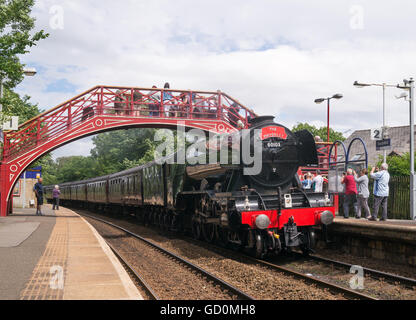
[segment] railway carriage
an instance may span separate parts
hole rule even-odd
[[[248,137],[251,157],[260,153],[262,164],[260,172],[255,175],[247,175],[243,173],[250,165],[232,163],[198,164],[182,164],[154,161],[138,167],[113,174],[84,181],[66,183],[61,185],[63,203],[84,205],[101,209],[108,209],[112,212],[129,213],[136,215],[141,221],[173,230],[190,231],[195,237],[248,250],[258,257],[263,257],[267,254],[298,247],[308,254],[314,247],[315,237],[312,227],[318,225],[326,225],[331,223],[335,215],[333,199],[326,193],[316,193],[302,189],[297,173],[299,167],[307,165],[318,165],[318,159],[313,136],[306,130],[294,133],[287,128],[274,122],[271,115],[252,119]],[[241,140],[237,148],[241,159],[244,148]],[[46,192],[49,201],[52,193]],[[173,154],[163,160],[177,155]],[[230,151],[235,145],[230,145]],[[208,157],[208,153],[202,156]]]

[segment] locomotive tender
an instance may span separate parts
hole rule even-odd
[[[60,201],[65,205],[73,205],[123,214],[133,214],[140,220],[147,224],[155,224],[166,230],[191,231],[195,238],[229,245],[247,250],[257,257],[261,258],[270,253],[276,253],[298,247],[305,253],[312,251],[316,240],[312,226],[331,224],[335,215],[335,209],[332,198],[326,193],[317,193],[302,189],[297,172],[299,166],[318,165],[318,160],[314,138],[309,131],[292,132],[287,128],[274,122],[272,116],[252,118],[250,128],[250,154],[261,153],[262,164],[260,173],[253,175],[244,175],[245,164],[183,164],[154,161],[138,167],[113,174],[82,181],[64,183],[60,185],[61,192]],[[52,200],[52,186],[46,186],[46,199]]]

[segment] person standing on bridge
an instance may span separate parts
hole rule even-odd
[[[34,186],[33,190],[35,193],[37,201],[37,206],[36,215],[43,215],[41,211],[41,208],[43,204],[43,201],[44,189],[42,184],[43,180],[42,178],[39,178],[37,183]]]
[[[53,192],[52,190],[53,200],[53,206],[52,210],[59,210],[59,199],[60,193],[59,186],[57,185],[55,185]]]
[[[368,220],[373,221],[377,221],[378,211],[381,203],[383,209],[382,214],[380,221],[387,221],[387,201],[389,193],[389,184],[390,176],[388,170],[388,164],[384,162],[381,166],[381,170],[375,173],[376,168],[373,167],[369,176],[374,179],[374,208],[372,217]]]
[[[154,93],[151,94],[151,98],[153,102],[154,103],[149,104],[150,116],[159,117],[160,101],[160,94],[155,90]],[[152,89],[157,89],[158,88],[154,85],[153,84]]]
[[[169,112],[172,108],[173,110],[172,101],[173,97],[171,93],[172,92],[166,91],[164,92],[163,93],[163,102],[165,110],[165,113],[166,117],[169,117]],[[164,89],[169,89],[170,87],[170,85],[167,81],[164,86]],[[174,114],[175,113],[171,113],[172,118]]]

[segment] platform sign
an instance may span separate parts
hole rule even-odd
[[[390,150],[391,148],[391,139],[382,139],[384,140],[376,141],[376,149],[377,151],[384,150]]]
[[[383,139],[383,129],[381,128],[372,128],[371,131],[370,135],[371,139],[371,140],[375,140],[378,141]]]

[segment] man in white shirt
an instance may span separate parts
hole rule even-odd
[[[322,192],[323,186],[323,177],[321,175],[320,169],[316,171],[316,175],[312,181],[315,185],[314,191],[317,192]]]

